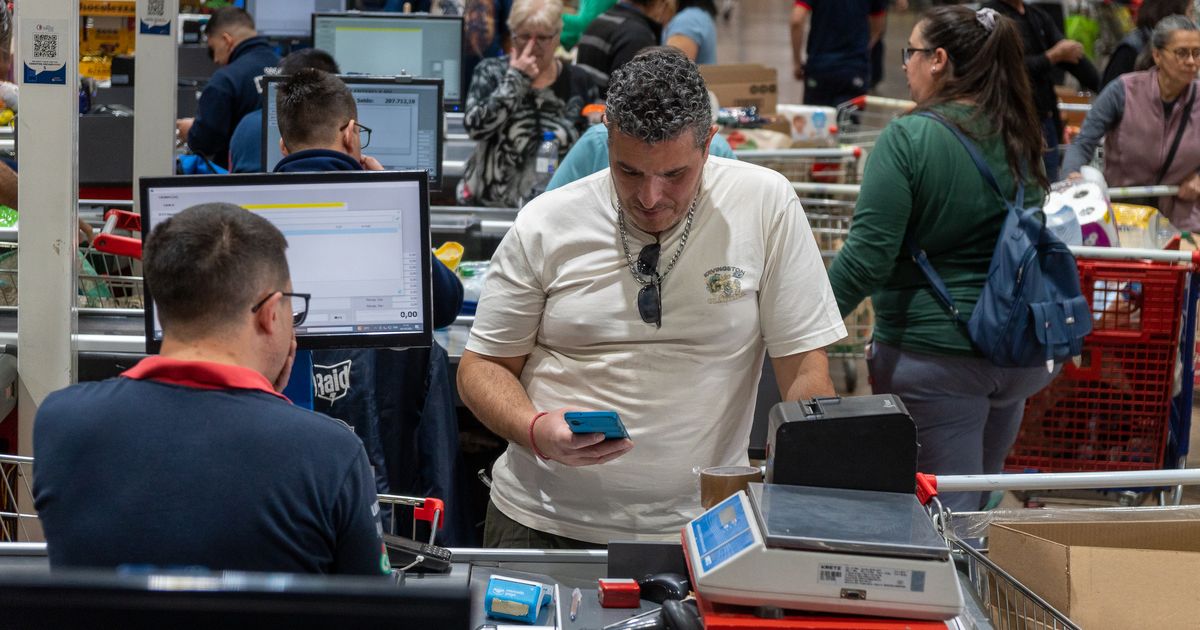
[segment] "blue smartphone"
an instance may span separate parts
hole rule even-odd
[[[606,439],[629,439],[629,434],[615,411],[577,411],[575,412],[567,412],[564,416],[571,431],[575,433],[603,433]]]

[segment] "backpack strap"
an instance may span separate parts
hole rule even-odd
[[[1011,212],[1015,212],[1024,199],[1024,190],[1023,181],[1018,181],[1015,202],[1010,202],[1004,197],[995,178],[982,155],[974,143],[954,125],[937,112],[927,110],[919,113],[918,115],[937,121],[951,131],[967,151],[982,177],[1001,198]],[[944,282],[928,260],[928,256],[917,244],[914,235],[906,236],[905,243],[910,255],[930,284],[934,295],[947,310],[954,321],[964,323],[957,307]]]

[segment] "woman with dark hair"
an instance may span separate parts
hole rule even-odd
[[[677,0],[677,14],[668,22],[663,34],[663,44],[679,49],[690,59],[700,65],[717,63],[717,36],[715,20],[717,10],[714,0]]]
[[[1145,66],[1137,67],[1138,62],[1143,60],[1142,57],[1153,30],[1160,20],[1168,16],[1177,14],[1191,16],[1192,12],[1191,0],[1144,0],[1138,11],[1135,29],[1123,38],[1110,57],[1103,73],[1101,84],[1102,89],[1122,74],[1134,71],[1147,69],[1151,61],[1147,55],[1144,60]]]
[[[1176,196],[1147,200],[1148,205],[1154,205],[1179,230],[1200,231],[1200,103],[1196,103],[1200,84],[1196,76],[1200,67],[1200,30],[1192,20],[1182,15],[1173,15],[1165,18],[1156,25],[1150,37],[1151,69],[1123,74],[1096,97],[1077,137],[1065,154],[1063,171],[1075,178],[1083,165],[1090,162],[1102,137],[1105,144],[1104,174],[1109,186],[1119,186],[1162,184],[1180,186]]]
[[[877,318],[867,357],[874,392],[899,395],[916,423],[920,445],[919,470],[939,474],[998,473],[1019,428],[1025,399],[1049,383],[1053,375],[1045,368],[1001,368],[990,363],[972,344],[965,327],[950,317],[909,253],[908,240],[925,252],[967,320],[980,296],[1007,210],[1004,200],[990,187],[955,134],[940,122],[918,114],[893,120],[884,130],[869,158],[848,238],[830,270],[830,279],[843,316],[870,296]],[[1042,166],[1042,134],[1024,64],[1021,40],[1015,23],[990,9],[974,11],[959,5],[931,8],[915,26],[901,55],[916,113],[934,112],[959,129],[977,145],[1005,198],[1015,199],[1019,181],[1025,185],[1021,207],[1041,205],[1048,184]],[[980,493],[954,493],[943,500],[952,510],[978,510],[982,505]]]

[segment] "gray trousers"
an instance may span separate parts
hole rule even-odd
[[[1019,368],[1000,368],[983,358],[931,355],[909,351],[875,341],[872,345],[867,362],[874,393],[899,395],[916,424],[919,444],[918,471],[940,475],[989,474],[1000,472],[1007,454],[1016,438],[1022,420],[1025,400],[1049,384],[1062,367],[1057,365],[1052,375],[1043,367]],[[982,492],[940,494],[942,503],[954,511],[977,511],[987,502]]]

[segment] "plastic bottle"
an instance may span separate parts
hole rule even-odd
[[[551,179],[558,166],[558,142],[554,132],[548,130],[543,132],[542,139],[536,155],[535,171],[534,196],[543,192],[548,188]]]

